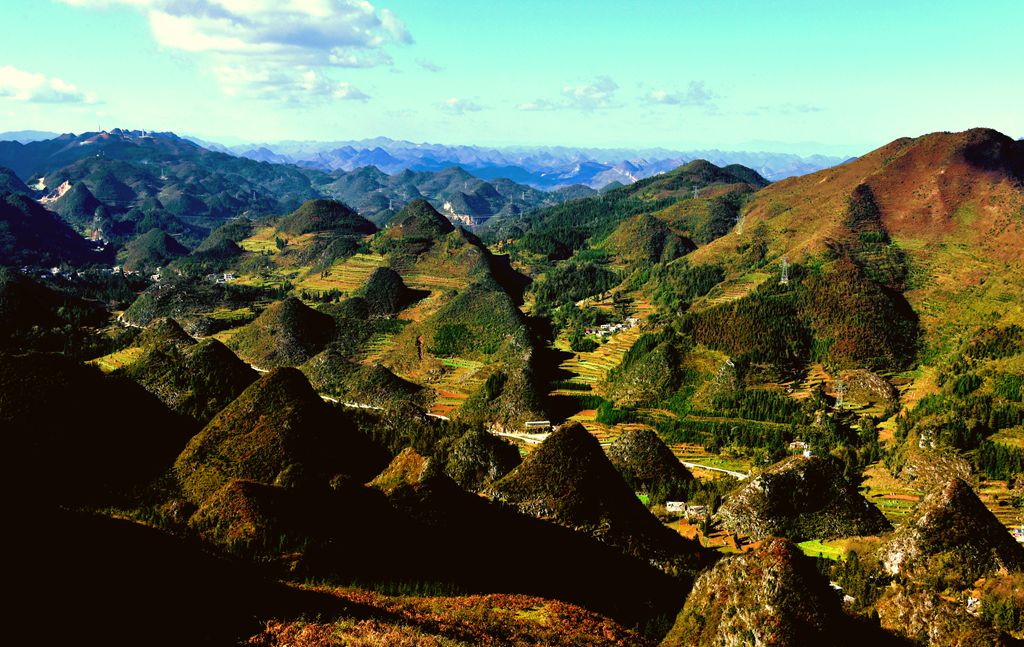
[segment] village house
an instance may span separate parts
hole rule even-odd
[[[685,513],[686,507],[686,502],[680,501],[666,501],[665,506],[667,512],[674,514],[681,514]]]
[[[694,521],[702,520],[708,516],[708,511],[707,506],[701,505],[687,505],[684,510],[685,515],[687,520]]]
[[[640,322],[639,318],[631,317],[622,322],[611,324],[603,324],[599,326],[586,329],[586,334],[601,337],[630,329],[636,327]]]

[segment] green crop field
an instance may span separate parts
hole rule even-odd
[[[136,347],[130,347],[90,361],[89,363],[98,366],[103,372],[111,372],[125,367],[130,365],[139,359],[144,352],[142,348]]]
[[[376,269],[386,264],[386,258],[375,254],[357,254],[342,261],[336,262],[324,273],[312,272],[294,282],[297,290],[320,291],[338,290],[349,294],[359,289]]]
[[[811,540],[800,542],[796,545],[802,550],[805,555],[812,557],[823,557],[832,560],[840,560],[845,558],[846,551],[843,547],[835,545],[835,542],[824,542],[820,540]]]

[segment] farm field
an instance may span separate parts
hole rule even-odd
[[[762,272],[752,272],[717,286],[705,297],[694,304],[695,309],[704,309],[738,300],[749,294],[774,275]]]
[[[386,258],[378,255],[361,253],[335,263],[323,273],[310,271],[307,275],[293,282],[297,290],[321,291],[338,290],[349,295],[359,289],[376,269],[386,264]]]
[[[130,347],[87,362],[98,367],[104,372],[108,373],[125,367],[137,361],[143,355],[143,349],[138,347]]]
[[[865,479],[861,487],[862,494],[883,513],[888,520],[894,525],[899,525],[924,497],[924,492],[912,489],[905,484],[893,477],[883,463],[876,463],[865,469]]]

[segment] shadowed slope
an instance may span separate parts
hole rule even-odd
[[[296,485],[324,483],[335,474],[348,474],[363,478],[375,473],[385,459],[382,449],[353,428],[320,398],[297,369],[274,369],[246,389],[237,399],[217,414],[204,429],[192,439],[176,461],[175,468],[185,494],[193,503],[199,503],[231,479],[245,479],[267,484]]]
[[[509,503],[524,513],[578,530],[639,558],[670,563],[680,558],[693,563],[699,552],[699,548],[663,526],[640,502],[616,471],[600,447],[598,442],[581,424],[572,423],[551,434],[539,448],[530,454],[518,468],[489,488],[488,493],[492,498]]]

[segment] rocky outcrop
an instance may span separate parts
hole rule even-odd
[[[966,585],[985,574],[1002,569],[1017,570],[1024,568],[1024,547],[1017,543],[1006,529],[984,505],[967,482],[959,478],[953,478],[944,486],[930,493],[909,518],[880,550],[879,557],[889,574],[920,575],[933,573],[948,581]]]
[[[667,646],[814,645],[834,645],[849,644],[839,597],[797,548],[785,540],[770,539],[754,552],[726,558],[698,578],[673,628],[662,644]]]
[[[876,534],[892,528],[880,511],[869,503],[853,486],[843,479],[832,459],[815,456],[794,456],[784,460],[751,479],[746,485],[729,497],[718,512],[722,525],[728,529],[756,540],[777,536],[797,540]]]

